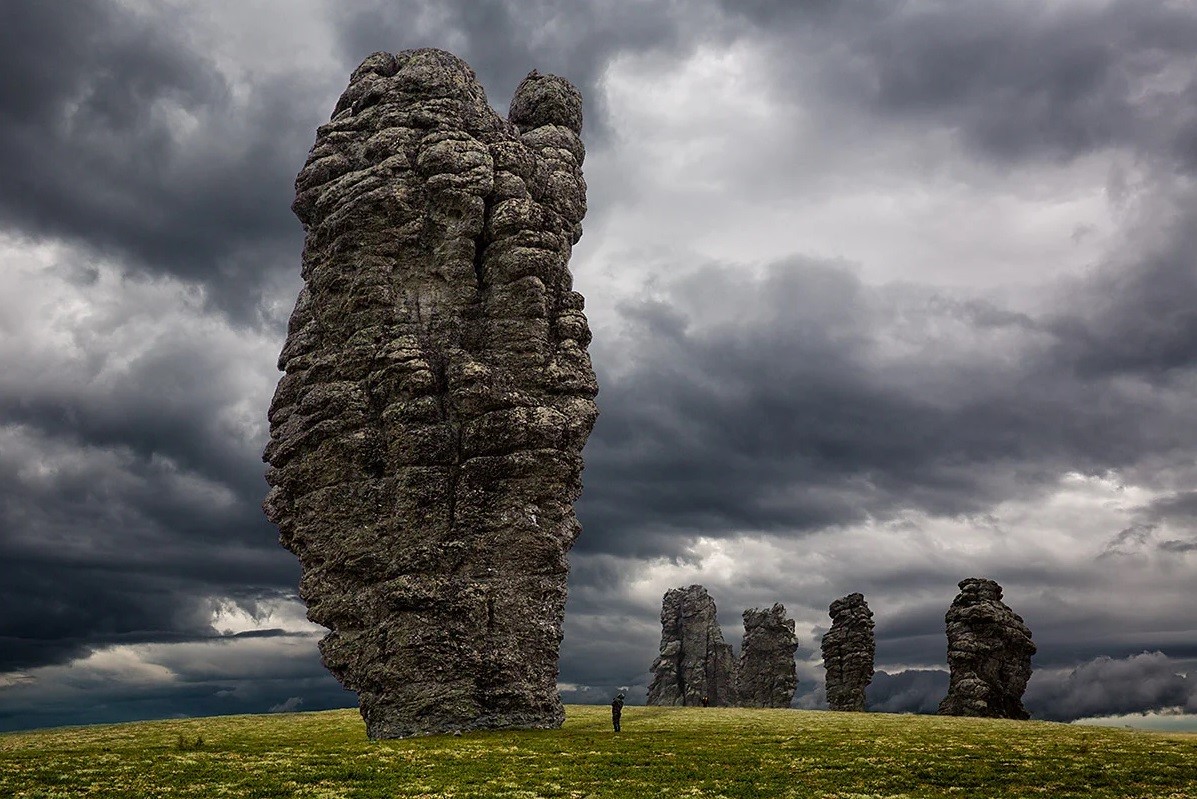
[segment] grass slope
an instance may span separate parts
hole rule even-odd
[[[1197,736],[1042,723],[902,715],[710,708],[625,708],[622,734],[613,735],[606,707],[570,706],[562,730],[485,733],[370,742],[356,710],[278,715],[237,716],[59,729],[0,735],[0,797],[314,797],[878,797],[1197,797]]]

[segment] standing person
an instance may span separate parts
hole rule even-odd
[[[621,692],[616,695],[611,704],[612,712],[612,720],[615,733],[620,732],[621,713],[624,704],[625,694]]]

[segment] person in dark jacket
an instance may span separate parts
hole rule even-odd
[[[621,692],[616,695],[611,704],[612,712],[612,720],[615,733],[620,732],[621,713],[624,705],[625,694]]]

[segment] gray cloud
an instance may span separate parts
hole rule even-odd
[[[1117,659],[1101,656],[1070,669],[1036,669],[1023,700],[1033,718],[1056,721],[1139,713],[1197,711],[1197,689],[1188,675],[1195,663],[1191,660],[1171,658],[1156,650]],[[875,712],[935,713],[948,688],[949,674],[942,670],[908,670],[892,674],[878,670],[868,691],[868,708]]]
[[[908,670],[892,674],[878,670],[867,690],[867,707],[872,712],[933,714],[937,712],[939,703],[946,695],[949,683],[949,672],[942,670]]]
[[[111,650],[99,661],[87,660],[67,666],[52,666],[0,680],[0,731],[71,724],[108,723],[151,718],[180,717],[327,709],[352,706],[356,698],[341,687],[322,666],[310,635],[283,635],[257,639],[235,636],[191,642],[176,642],[131,646]]]
[[[579,512],[589,534],[580,541],[581,548],[658,555],[670,551],[674,537],[734,530],[812,530],[912,508],[938,515],[981,514],[1001,500],[1035,495],[1066,471],[1095,474],[1189,451],[1196,442],[1184,432],[1183,416],[1195,410],[1185,384],[1197,360],[1151,358],[1158,342],[1150,337],[1120,342],[1124,356],[1106,369],[1080,369],[1105,350],[1115,320],[1152,317],[1156,295],[1125,291],[1079,326],[1007,311],[976,299],[961,301],[929,287],[870,287],[840,265],[797,259],[775,265],[759,280],[728,266],[713,266],[656,287],[660,297],[624,306],[625,340],[601,345],[595,361],[603,387],[600,421],[588,450],[587,485]],[[1149,283],[1153,262],[1132,266],[1130,282]],[[1172,297],[1177,306],[1197,293],[1185,286]],[[1105,331],[1097,342],[1081,331]]]
[[[778,81],[820,92],[829,104],[851,107],[905,124],[954,130],[977,150],[1002,161],[1070,159],[1108,147],[1126,147],[1169,168],[1197,169],[1197,117],[1176,110],[1192,106],[1197,89],[1190,63],[1197,52],[1197,20],[1185,4],[1123,1],[1097,4],[1072,2],[1046,4],[1020,1],[999,4],[970,2],[918,4],[863,3],[724,3],[730,12],[752,23],[760,35],[778,41],[777,60],[797,68],[779,70]]]
[[[5,487],[0,494],[0,554],[5,578],[0,584],[0,641],[0,671],[60,662],[105,644],[176,640],[210,635],[211,598],[230,594],[250,603],[257,597],[293,592],[298,570],[275,551],[273,531],[257,518],[249,501],[214,501],[209,488],[151,455],[141,459],[123,451],[94,450],[80,457],[61,443],[18,428],[6,428],[0,470]],[[28,468],[40,458],[42,470]]]
[[[125,259],[131,270],[174,275],[207,286],[214,303],[250,320],[265,276],[291,266],[299,250],[300,228],[289,212],[291,185],[311,139],[311,130],[328,114],[318,90],[300,73],[285,79],[263,79],[240,98],[215,63],[191,47],[168,17],[134,14],[111,2],[71,2],[53,4],[21,3],[10,8],[0,35],[0,68],[7,77],[0,95],[0,169],[7,176],[0,187],[0,222],[36,238],[65,238]]]
[[[586,137],[589,144],[605,143],[612,134],[599,84],[604,68],[623,54],[674,53],[691,47],[698,38],[716,35],[723,20],[700,3],[685,8],[671,3],[604,2],[584,4],[546,0],[531,5],[510,0],[409,0],[399,12],[393,3],[358,4],[337,10],[337,22],[344,58],[359,61],[374,50],[392,51],[429,46],[451,48],[476,70],[492,104],[505,113],[508,100],[519,82],[532,69],[564,76],[580,88],[586,103]]]
[[[1145,652],[1121,659],[1100,657],[1069,670],[1037,671],[1028,686],[1025,702],[1034,717],[1050,720],[1070,720],[1078,718],[1181,709],[1188,713],[1197,712],[1197,687],[1187,674],[1195,665],[1193,660],[1184,661],[1170,658],[1158,652]]]

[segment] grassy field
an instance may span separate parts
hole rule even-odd
[[[800,797],[1197,797],[1197,736],[1042,723],[900,715],[770,710],[627,707],[621,734],[612,734],[606,707],[570,706],[562,730],[482,733],[371,743],[356,711],[223,717],[60,729],[0,735],[0,797],[314,797]]]

